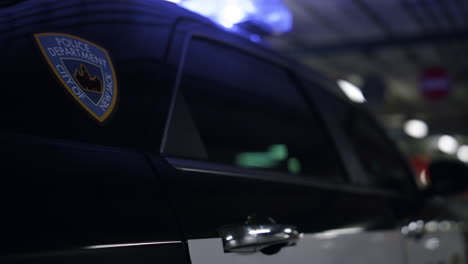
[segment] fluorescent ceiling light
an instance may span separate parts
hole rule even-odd
[[[440,151],[441,151],[447,154],[454,154],[456,153],[458,148],[458,144],[457,140],[453,137],[448,135],[444,135],[440,137],[437,144]]]
[[[345,94],[351,101],[359,103],[363,103],[367,101],[366,100],[362,92],[358,87],[351,83],[347,81],[343,80],[338,80],[337,83],[341,89]]]
[[[460,146],[457,152],[457,156],[459,160],[463,162],[468,163],[468,147],[467,145],[463,145],[461,146]]]
[[[404,130],[406,134],[414,138],[423,138],[427,136],[428,132],[428,127],[426,123],[424,121],[420,120],[412,119],[413,120],[408,120],[404,125]]]

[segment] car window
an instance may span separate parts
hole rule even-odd
[[[365,111],[356,107],[327,91],[322,90],[316,92],[329,116],[337,125],[342,134],[350,144],[368,179],[369,184],[385,189],[389,189],[397,191],[411,191],[413,186],[411,173],[406,164],[402,155],[374,119]]]
[[[190,158],[250,169],[263,170],[310,176],[337,182],[344,181],[344,174],[332,143],[319,119],[300,94],[284,69],[232,48],[208,41],[192,40],[186,58],[179,90],[166,143],[165,154],[172,156]]]

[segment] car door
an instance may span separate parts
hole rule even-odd
[[[149,144],[148,135],[149,125],[161,134],[163,125],[147,120],[163,120],[167,113],[166,93],[172,80],[168,79],[162,62],[172,23],[180,10],[170,3],[141,1],[53,1],[20,1],[15,5],[0,8],[0,29],[3,33],[0,44],[2,52],[0,66],[2,79],[17,80],[11,89],[4,89],[1,118],[0,137],[1,172],[0,197],[1,216],[0,263],[130,263],[135,264],[158,263],[187,263],[179,227],[161,183],[154,177],[153,169],[141,151]],[[118,99],[112,115],[101,125],[68,92],[55,76],[37,45],[33,34],[55,32],[76,36],[101,46],[108,52],[114,66]]]
[[[174,216],[170,211],[168,201],[161,191],[163,187],[155,180],[152,169],[142,154],[125,148],[105,146],[68,140],[1,133],[0,134],[1,153],[3,157],[0,202],[2,213],[0,263],[136,263],[140,264],[157,262],[185,264],[184,248]]]
[[[314,93],[317,102],[320,106],[329,126],[331,126],[337,135],[349,149],[350,153],[347,163],[353,163],[354,171],[362,173],[364,181],[359,184],[372,188],[387,190],[403,195],[411,191],[414,187],[412,175],[408,170],[406,162],[380,126],[376,122],[367,112],[358,107],[354,107],[337,96],[323,90],[319,90]],[[426,201],[416,195],[411,198],[411,202],[416,204],[411,212],[404,212],[404,208],[395,208],[395,212],[400,220],[401,229],[395,229],[394,234],[400,237],[401,245],[405,255],[406,263],[465,263],[465,254],[463,234],[459,224],[449,219],[444,219],[439,215],[436,219],[432,219],[430,214],[423,212],[430,210],[438,215],[447,210],[440,206],[436,209],[428,209],[429,200]]]
[[[184,22],[176,29],[172,53],[173,63],[180,63],[172,107],[160,153],[150,154],[153,164],[172,195],[172,200],[187,242],[192,263],[281,263],[306,263],[315,260],[334,263],[350,260],[354,263],[369,261],[384,263],[403,263],[403,253],[401,249],[401,237],[394,227],[396,216],[393,210],[396,206],[405,207],[405,197],[388,191],[369,188],[355,184],[338,146],[325,124],[315,105],[309,98],[287,64],[270,52],[258,48],[235,36],[194,23]]]

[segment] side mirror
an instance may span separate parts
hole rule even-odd
[[[438,160],[430,163],[428,170],[431,183],[427,191],[429,195],[443,195],[443,196],[460,194],[464,192],[468,189],[468,166],[461,162],[454,160]]]

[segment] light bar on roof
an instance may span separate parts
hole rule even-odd
[[[181,6],[192,11],[209,18],[218,24],[226,28],[231,29],[244,22],[250,22],[267,34],[276,35],[290,31],[292,27],[292,15],[288,7],[280,0],[165,0],[176,3]]]

